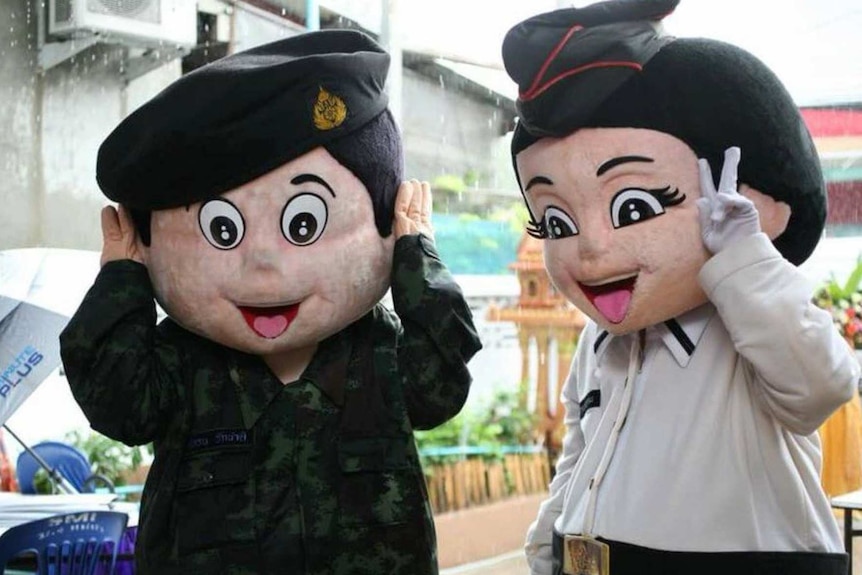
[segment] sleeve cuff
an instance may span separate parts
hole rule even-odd
[[[737,241],[715,255],[706,262],[699,273],[699,281],[707,296],[712,300],[712,294],[722,281],[742,269],[770,259],[783,257],[766,234],[762,232]]]
[[[423,234],[404,235],[396,241],[394,249],[395,258],[404,257],[408,257],[417,250],[434,259],[440,260],[439,254],[433,241]]]

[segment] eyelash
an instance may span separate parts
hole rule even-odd
[[[663,207],[675,206],[683,202],[686,198],[686,194],[679,195],[679,188],[674,188],[671,192],[671,186],[667,186],[663,188],[648,189],[644,190],[654,196]],[[548,235],[547,226],[543,217],[537,221],[531,216],[526,225],[526,231],[528,235],[537,239],[548,239]]]
[[[650,189],[644,190],[656,198],[663,207],[675,206],[683,202],[686,198],[686,194],[679,195],[679,189],[675,188],[671,191],[670,185],[663,188]]]
[[[540,218],[538,222],[534,220],[531,216],[526,225],[526,231],[528,235],[537,239],[547,239],[548,235],[547,231],[547,227],[544,221],[544,218]]]

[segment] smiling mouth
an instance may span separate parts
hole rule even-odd
[[[300,304],[296,303],[284,306],[268,307],[237,306],[247,324],[257,335],[269,339],[277,338],[285,332],[297,315]]]
[[[636,274],[630,277],[599,285],[588,285],[578,281],[579,286],[590,302],[610,323],[617,324],[623,321],[628,311],[632,295],[638,276]]]

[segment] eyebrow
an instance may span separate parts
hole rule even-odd
[[[544,176],[536,176],[529,180],[524,189],[525,192],[529,190],[533,186],[539,184],[553,185],[553,182],[548,178]]]
[[[642,156],[621,156],[619,157],[611,158],[600,165],[596,173],[597,178],[611,169],[621,164],[632,162],[644,162],[651,163],[655,161],[651,158]]]
[[[310,182],[316,183],[327,189],[333,197],[337,197],[329,184],[319,176],[308,173],[304,174],[300,174],[291,179],[291,184],[295,185],[299,185]]]

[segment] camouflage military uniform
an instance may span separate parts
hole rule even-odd
[[[380,305],[354,324],[323,342],[299,381],[282,386],[259,357],[232,350],[188,332],[168,319],[156,327],[152,288],[143,266],[127,260],[107,264],[61,337],[62,358],[73,393],[96,430],[128,444],[155,443],[156,454],[143,494],[137,552],[138,575],[279,573],[316,575],[393,574],[423,575],[437,572],[434,528],[412,430],[436,426],[457,414],[465,401],[471,380],[465,363],[480,347],[467,304],[429,241],[421,236],[407,236],[396,242],[392,289],[397,316]]]

